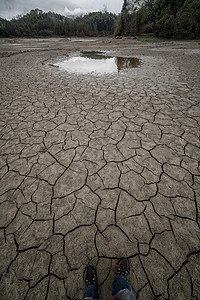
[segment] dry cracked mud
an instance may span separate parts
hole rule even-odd
[[[0,149],[1,153],[0,164],[1,189],[0,196],[0,300],[55,299],[68,299],[82,296],[84,289],[82,273],[86,265],[93,264],[97,268],[101,299],[109,297],[117,261],[121,256],[129,257],[131,265],[129,281],[138,300],[181,300],[200,300],[200,100],[200,70],[200,48],[198,42],[171,42],[147,43],[125,39],[119,40],[99,39],[84,42],[65,39],[27,40],[1,40],[0,51],[0,115]],[[78,50],[102,50],[114,54],[141,58],[142,63],[139,67],[122,73],[99,76],[70,74],[52,66],[52,64]]]

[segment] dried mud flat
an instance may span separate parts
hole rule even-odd
[[[200,100],[200,48],[199,41],[146,43],[128,39],[118,40],[104,38],[83,41],[70,39],[10,40],[1,40],[0,49],[0,124],[1,128],[0,139],[1,150],[0,169],[1,173],[0,214],[0,300],[16,299],[64,299],[82,296],[84,288],[82,273],[87,263],[96,266],[99,277],[100,293],[102,300],[109,296],[118,258],[130,257],[131,269],[129,281],[138,300],[166,299],[175,300],[200,299]],[[138,68],[119,74],[99,76],[85,75],[72,75],[55,68],[51,64],[78,50],[93,50],[108,51],[112,54],[139,57],[143,64]]]

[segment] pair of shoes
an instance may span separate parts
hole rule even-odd
[[[98,287],[98,283],[97,274],[95,268],[92,266],[87,266],[84,272],[84,281],[87,288],[89,285],[93,285],[97,288]],[[118,263],[117,266],[117,274],[120,275],[124,276],[127,281],[127,277],[130,271],[130,265],[128,259],[124,258],[121,258]]]

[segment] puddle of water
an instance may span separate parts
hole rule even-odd
[[[72,42],[93,42],[97,41],[97,39],[68,39]]]
[[[105,60],[80,57],[74,57],[66,61],[62,62],[58,64],[61,70],[65,70],[69,72],[69,73],[92,74],[101,74],[117,72],[117,67],[115,63],[115,59],[113,58],[103,59]]]
[[[82,51],[81,56],[73,57],[67,60],[65,60],[53,65],[58,67],[62,70],[64,70],[70,73],[89,74],[101,75],[104,74],[110,74],[120,72],[126,69],[134,68],[138,67],[141,63],[141,60],[137,58],[119,57],[108,56],[104,55],[105,54],[101,52],[97,52],[91,51],[93,52],[83,52]]]

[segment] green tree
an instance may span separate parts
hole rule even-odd
[[[144,1],[136,0],[125,0],[124,3],[116,31],[116,35],[137,35],[145,33],[152,33],[158,36],[164,36],[166,37],[175,36],[200,37],[200,0],[148,0]]]
[[[113,34],[115,29],[117,20],[117,16],[113,14],[107,12],[101,13],[103,12],[92,13],[73,19],[67,18],[58,14],[51,12],[45,13],[38,9],[34,9],[24,16],[20,16],[10,21],[0,19],[0,36],[50,36],[54,35],[69,36],[89,36],[104,35]]]

